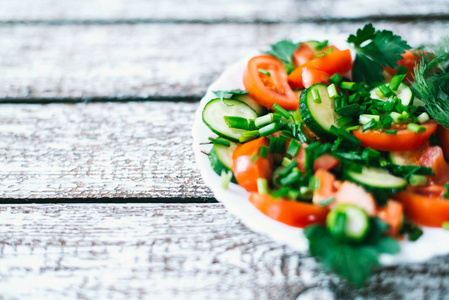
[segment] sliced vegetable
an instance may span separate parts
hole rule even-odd
[[[376,202],[372,195],[366,191],[360,186],[348,181],[344,181],[340,186],[335,196],[335,204],[350,204],[355,205],[359,207],[365,211],[369,216],[374,216],[376,212],[376,206],[377,208]]]
[[[407,129],[405,125],[397,125],[391,128],[397,130],[397,134],[389,134],[376,130],[368,130],[363,133],[362,129],[352,131],[355,137],[362,141],[362,146],[371,148],[382,151],[405,151],[414,150],[424,145],[428,141],[430,136],[436,131],[438,124],[432,120],[426,123],[420,125],[427,129],[422,133],[415,133]]]
[[[224,116],[231,116],[240,117],[248,119],[254,119],[258,116],[256,112],[249,106],[245,103],[240,101],[234,100],[225,100],[227,105],[223,104],[221,100],[218,98],[212,100],[204,107],[202,115],[203,121],[212,131],[218,135],[236,142],[238,141],[240,137],[246,130],[233,128],[230,128],[225,121]]]
[[[251,96],[256,102],[265,107],[270,108],[276,103],[285,109],[292,110],[296,110],[299,104],[297,96],[290,87],[287,81],[287,74],[281,61],[273,57],[266,55],[262,55],[251,58],[243,75],[243,82],[245,87]],[[269,72],[270,76],[262,74],[257,70],[263,69]]]
[[[329,97],[326,84],[315,84],[302,93],[300,99],[300,111],[303,121],[311,131],[319,137],[331,140],[335,138],[335,137],[330,131],[331,126],[339,127],[337,123],[338,116],[335,110],[335,103],[333,99]],[[316,101],[316,94],[318,94],[321,102]]]
[[[248,94],[236,94],[232,96],[232,99],[240,101],[245,103],[251,107],[259,116],[264,115],[268,112],[267,108],[259,104]]]
[[[386,206],[380,207],[377,213],[377,217],[389,225],[388,234],[392,236],[396,236],[401,228],[403,223],[404,215],[404,209],[402,203],[394,200],[389,199]]]
[[[304,227],[314,223],[325,224],[326,217],[329,211],[327,208],[318,206],[303,202],[289,200],[282,198],[276,199],[269,195],[262,195],[258,193],[251,193],[249,200],[254,206],[267,216],[273,219],[288,225],[296,227]]]
[[[441,147],[437,146],[430,146],[425,149],[419,161],[420,165],[427,167],[432,168],[436,176],[430,178],[433,183],[437,184],[442,185],[449,181],[449,166],[445,160]]]
[[[392,93],[398,97],[403,105],[412,105],[413,101],[413,94],[410,88],[410,87],[403,83],[401,83],[396,91],[392,91]],[[386,101],[390,98],[382,94],[379,87],[376,87],[370,91],[370,95],[372,99],[383,100],[381,101]],[[388,83],[387,86],[389,86]]]
[[[365,211],[359,207],[351,204],[338,204],[328,215],[326,221],[328,230],[334,238],[340,241],[357,243],[363,241],[369,230],[370,225],[369,218]]]
[[[320,83],[327,84],[328,80],[331,76],[329,73],[315,69],[307,67],[306,67],[302,69],[302,76],[303,86],[304,88],[308,88],[317,83]]]
[[[449,129],[444,128],[443,126],[439,125],[437,131],[438,142],[441,147],[443,151],[444,156],[447,162],[448,160],[449,162]]]
[[[258,154],[261,146],[269,147],[269,139],[262,137],[255,140],[250,141],[239,146],[234,151],[232,157],[232,169],[237,183],[248,191],[258,191],[257,182],[258,178],[264,178],[270,181],[272,174],[273,162],[271,153],[265,158],[258,156],[253,162],[252,157]]]
[[[293,63],[295,67],[298,67],[317,57],[326,53],[331,47],[333,52],[341,51],[337,47],[333,46],[327,46],[320,47],[322,43],[315,41],[310,41],[306,42],[302,42],[293,55]]]

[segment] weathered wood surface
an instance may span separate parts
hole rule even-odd
[[[365,289],[355,290],[346,285],[335,276],[323,273],[317,263],[305,253],[297,253],[245,228],[238,220],[228,214],[221,204],[191,204],[185,205],[149,204],[81,205],[44,205],[0,206],[0,299],[68,299],[297,299],[352,299],[359,297],[370,299],[446,299],[449,292],[448,257],[434,259],[427,263],[385,268],[375,273]]]
[[[215,1],[193,0],[189,1],[177,0],[152,1],[138,0],[129,1],[125,0],[104,1],[100,0],[83,0],[79,1],[61,0],[1,0],[0,5],[0,22],[47,21],[68,22],[72,21],[87,22],[91,21],[102,22],[143,22],[148,21],[175,22],[288,22],[321,19],[325,20],[346,19],[383,19],[405,17],[409,19],[417,17],[427,18],[432,17],[443,17],[449,15],[449,6],[446,0],[424,0],[420,1],[412,0],[395,1],[383,0],[376,1],[366,0],[321,0],[317,1],[303,0],[279,0],[275,1],[253,0],[242,1],[234,0],[221,0]]]
[[[75,198],[109,201],[138,201],[130,198],[144,198],[148,201],[208,201],[212,200],[213,196],[200,177],[193,155],[191,131],[197,103],[155,102],[132,102],[128,103],[109,103],[28,105],[6,104],[0,106],[0,198],[0,202],[11,201],[56,198],[61,198],[65,201]]]
[[[329,35],[354,33],[365,22],[346,22],[338,23],[281,24],[144,24],[133,25],[127,24],[98,26],[88,25],[46,26],[0,26],[0,39],[2,43],[0,50],[0,101],[69,101],[84,100],[147,99],[154,100],[169,99],[198,100],[205,92],[207,88],[227,66],[244,57],[251,51],[266,48],[269,44],[285,38],[301,40],[302,36],[314,32]],[[401,35],[413,45],[436,42],[440,37],[448,34],[449,20],[426,22],[421,21],[400,23],[376,22],[377,28],[387,28]]]

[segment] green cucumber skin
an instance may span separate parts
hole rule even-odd
[[[231,100],[235,100],[243,102],[249,106],[260,116],[264,115],[268,113],[268,109],[265,107],[259,104],[248,94],[243,94],[245,95],[234,95]]]
[[[318,83],[313,85],[309,88],[305,90],[301,93],[299,105],[299,110],[302,118],[306,126],[315,134],[319,137],[328,140],[333,140],[337,137],[323,128],[315,119],[309,109],[308,105],[307,96],[313,87],[317,87],[315,86],[320,85],[326,86],[323,84]]]
[[[232,171],[221,162],[216,152],[215,147],[212,147],[211,151],[210,151],[208,156],[211,166],[215,173],[216,173],[221,176],[221,172],[224,170],[228,172],[228,171]],[[232,175],[232,177],[231,182],[236,183],[236,181],[234,175]]]

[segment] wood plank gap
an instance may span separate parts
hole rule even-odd
[[[138,204],[136,203],[145,204],[145,203],[152,204],[208,204],[219,203],[215,198],[203,197],[169,198],[152,198],[128,197],[124,198],[118,197],[101,197],[99,198],[42,198],[28,199],[0,198],[0,206],[4,205],[39,204],[110,204]]]
[[[107,103],[111,102],[116,103],[143,102],[150,102],[155,101],[159,102],[182,103],[195,103],[200,101],[200,97],[190,96],[151,96],[147,97],[72,97],[39,98],[28,98],[24,97],[12,98],[0,98],[0,105],[3,104],[49,104],[56,103],[61,104],[66,103],[66,104],[89,103]]]
[[[223,24],[247,24],[251,25],[256,24],[262,25],[275,24],[297,24],[314,23],[318,24],[331,23],[364,22],[368,23],[381,21],[386,22],[398,22],[437,21],[449,21],[449,14],[443,14],[432,14],[424,15],[420,14],[398,15],[373,15],[349,18],[343,17],[335,17],[302,18],[293,20],[289,19],[257,19],[250,20],[231,18],[224,18],[204,20],[200,19],[112,19],[101,19],[67,20],[63,19],[53,20],[12,20],[0,21],[0,26],[69,26],[78,25],[82,26],[89,25],[119,25],[156,24],[208,24],[212,25]]]

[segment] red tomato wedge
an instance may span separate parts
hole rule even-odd
[[[269,146],[269,140],[262,136],[261,138],[242,144],[235,149],[232,156],[232,167],[237,183],[249,191],[257,191],[257,179],[260,178],[271,179],[273,165],[272,156],[270,153],[267,158],[258,157],[256,161],[252,163],[251,158],[253,154],[258,154],[261,145]]]
[[[387,233],[393,236],[397,235],[401,226],[404,212],[403,204],[397,201],[392,200],[388,200],[387,205],[378,209],[377,213],[377,217],[387,223],[390,227]]]
[[[414,68],[420,61],[422,57],[425,53],[421,51],[406,50],[406,52],[402,55],[403,59],[397,62],[399,66],[404,66],[408,71],[406,75],[405,79],[409,81],[413,81],[414,69]],[[393,68],[388,67],[384,69],[387,73],[393,76],[396,73],[397,69],[393,69]]]
[[[328,80],[331,76],[330,74],[323,71],[307,67],[302,68],[302,78],[303,86],[304,88],[308,88],[314,84],[319,83],[327,84]]]
[[[336,180],[335,176],[331,173],[323,169],[319,169],[315,172],[314,177],[319,180],[319,185],[318,189],[315,190],[313,196],[313,203],[318,204],[330,198],[331,197],[335,196],[336,190],[335,184]]]
[[[375,130],[369,130],[364,132],[360,129],[352,132],[355,137],[362,141],[362,146],[371,148],[382,151],[405,151],[414,150],[424,145],[432,134],[436,131],[438,124],[436,121],[433,120],[421,125],[425,127],[426,131],[422,133],[415,133],[407,129],[405,125],[399,125],[391,129],[397,130],[397,134],[388,134]]]
[[[296,227],[303,227],[317,223],[325,225],[326,217],[329,211],[327,208],[318,206],[312,204],[301,202],[284,199],[282,198],[276,199],[268,195],[263,195],[252,192],[249,198],[250,202],[265,215],[273,219],[288,225]]]
[[[447,162],[448,160],[449,162],[449,130],[444,128],[443,126],[439,125],[437,131],[437,135],[439,144],[442,148],[444,156]]]
[[[345,50],[331,53],[319,58],[316,58],[302,65],[293,71],[288,77],[288,82],[292,88],[301,88],[304,86],[303,79],[303,68],[310,68],[322,71],[332,75],[336,73],[344,74],[352,69],[352,59],[351,54],[349,49]]]
[[[298,67],[306,63],[311,60],[316,58],[316,55],[320,53],[324,53],[330,49],[331,48],[333,48],[333,52],[341,51],[336,47],[334,46],[327,46],[319,50],[315,50],[310,47],[307,43],[301,43],[301,45],[297,48],[292,57],[293,63],[295,67]]]
[[[436,176],[429,177],[431,182],[435,184],[442,185],[449,181],[449,166],[445,160],[443,154],[441,147],[437,146],[428,146],[421,156],[419,160],[419,164],[423,166],[432,168]]]
[[[271,109],[274,104],[278,103],[282,108],[290,110],[296,110],[299,106],[299,98],[291,89],[287,81],[287,74],[281,61],[273,57],[265,55],[252,57],[249,61],[243,77],[243,82],[246,90],[248,90],[250,95],[261,105]],[[259,72],[260,69],[267,71],[270,75]]]
[[[406,216],[412,221],[420,225],[434,227],[441,227],[443,222],[449,221],[449,200],[442,197],[445,187],[435,185],[426,187],[416,188],[399,193],[395,195],[395,198],[399,200],[403,203]]]

